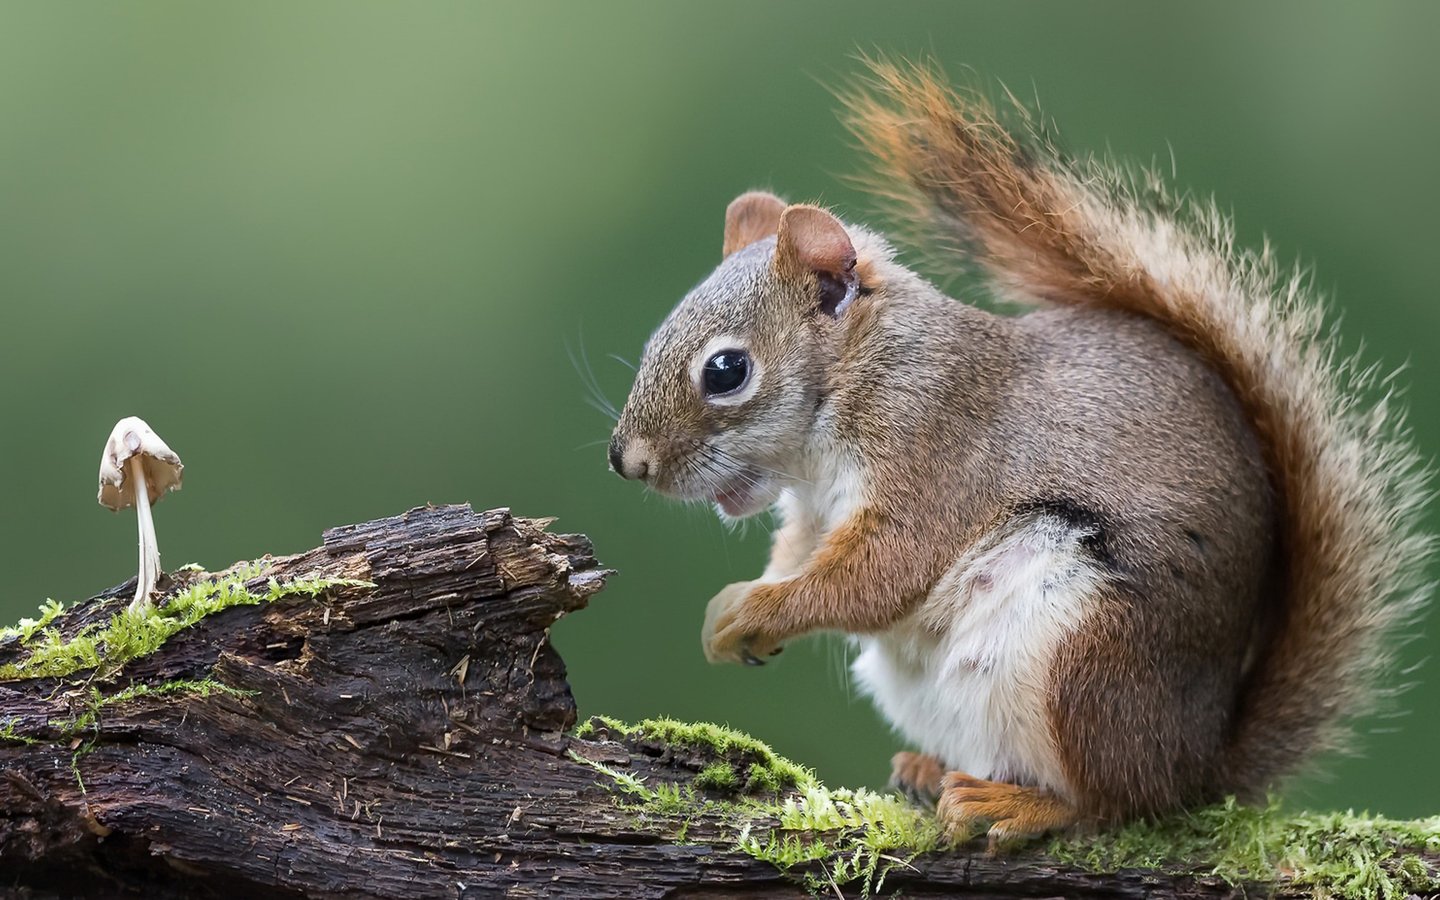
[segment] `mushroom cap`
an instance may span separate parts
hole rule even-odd
[[[133,506],[135,502],[135,486],[130,477],[130,459],[139,456],[143,468],[149,501],[153,506],[168,491],[181,488],[183,465],[178,455],[140,418],[132,416],[118,421],[105,445],[100,464],[98,503],[116,511]]]

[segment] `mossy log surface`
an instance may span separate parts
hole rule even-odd
[[[714,753],[594,728],[586,740],[571,735],[578,713],[548,629],[559,617],[584,607],[608,575],[583,536],[550,534],[546,522],[446,505],[326,532],[321,548],[264,562],[256,590],[273,579],[340,578],[369,583],[223,610],[179,632],[155,652],[116,669],[0,684],[0,714],[9,737],[0,740],[0,891],[30,896],[143,896],[615,897],[804,896],[803,871],[783,871],[740,850],[725,802],[705,803],[683,817],[653,815],[618,802],[614,779],[584,760],[655,783],[688,784],[716,760]],[[1092,874],[1031,852],[992,860],[979,846],[926,854],[888,871],[881,891],[909,896],[1038,897],[1238,897],[1244,890],[1218,881],[1149,871]],[[123,585],[75,606],[49,624],[72,636],[124,607],[134,585]],[[182,681],[214,681],[226,688],[206,693],[134,693]],[[14,662],[25,652],[14,637],[0,644],[0,663]],[[857,896],[855,884],[825,893]]]

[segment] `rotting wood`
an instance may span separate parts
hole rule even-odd
[[[555,620],[586,605],[608,576],[583,536],[551,534],[545,522],[445,505],[325,532],[323,546],[299,555],[268,559],[259,581],[317,576],[357,579],[373,584],[225,610],[179,633],[154,654],[132,661],[115,674],[0,683],[0,719],[34,743],[0,742],[0,890],[26,895],[271,896],[689,898],[805,896],[796,878],[737,850],[733,823],[708,812],[686,818],[682,841],[674,823],[621,809],[609,779],[571,756],[578,755],[654,782],[689,782],[713,757],[634,739],[582,740],[569,735],[577,714],[562,661],[548,640]],[[925,856],[889,872],[884,891],[911,897],[1224,897],[1240,893],[1218,881],[1146,872],[1092,875],[1031,853],[991,860],[977,848]],[[72,724],[102,697],[131,686],[205,677],[247,694],[142,698],[103,707],[78,733]],[[133,585],[121,585],[67,611],[54,624],[67,634],[101,621],[124,606]],[[0,645],[0,663],[14,661],[21,648]]]

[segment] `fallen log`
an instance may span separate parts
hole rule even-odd
[[[551,624],[586,605],[608,576],[583,536],[550,533],[546,521],[443,505],[326,532],[320,548],[207,573],[188,568],[170,576],[159,609],[127,614],[133,581],[0,637],[0,890],[30,896],[257,897],[797,897],[814,890],[844,897],[874,890],[914,897],[1225,897],[1257,889],[1208,873],[1198,863],[1103,873],[1036,849],[992,859],[981,846],[941,847],[927,817],[888,797],[827,791],[758,742],[720,729],[656,721],[635,729],[597,718],[580,727],[563,663],[548,639]],[[1376,865],[1395,884],[1422,885],[1435,876],[1437,845],[1408,851],[1397,850]],[[1280,883],[1280,892],[1308,893],[1306,885]]]

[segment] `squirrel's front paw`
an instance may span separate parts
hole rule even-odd
[[[768,634],[758,613],[757,590],[763,585],[760,581],[730,583],[709,601],[702,631],[702,643],[707,660],[712,663],[729,662],[742,662],[752,665],[762,665],[766,657],[778,654],[783,648],[778,640]]]

